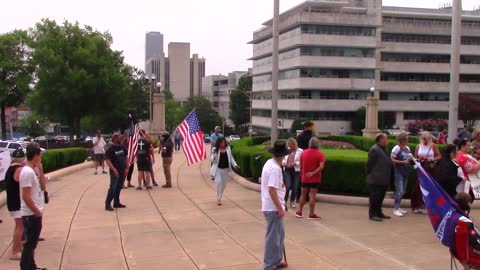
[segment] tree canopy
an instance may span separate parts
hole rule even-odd
[[[222,126],[222,122],[224,121],[213,108],[211,102],[203,96],[195,96],[189,98],[186,104],[182,106],[178,115],[178,120],[177,125],[195,108],[199,119],[200,125],[204,133],[207,134],[214,130],[215,126]]]
[[[30,90],[30,85],[32,81],[32,77],[33,67],[30,62],[31,49],[29,48],[30,40],[26,31],[17,30],[12,32],[0,35],[0,94],[1,120],[2,138],[6,140],[6,123],[5,108],[11,106],[17,106],[24,102],[25,98]]]
[[[83,116],[105,116],[107,121],[115,125],[121,125],[125,123],[115,123],[111,121],[117,119],[121,116],[127,117],[129,78],[129,69],[123,63],[122,53],[111,49],[112,39],[110,33],[101,33],[88,26],[81,28],[78,23],[72,24],[66,21],[61,25],[47,18],[36,24],[31,34],[34,39],[33,48],[33,61],[37,67],[36,74],[38,80],[28,102],[35,111],[47,116],[50,120],[69,124],[76,135],[80,133],[80,121]]]
[[[250,97],[252,89],[252,76],[241,76],[237,89],[230,94],[230,118],[234,124],[237,130],[245,125],[250,123]]]

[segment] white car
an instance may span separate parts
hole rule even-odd
[[[26,148],[29,143],[30,142],[16,142],[4,141],[0,141],[0,152],[7,151],[9,151],[11,155],[16,149],[20,149],[21,148],[26,154]],[[44,148],[40,148],[42,153],[46,151]]]
[[[230,136],[226,138],[228,142],[230,142],[242,139],[239,137],[241,136],[235,135],[230,135]]]

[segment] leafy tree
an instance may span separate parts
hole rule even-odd
[[[181,118],[180,114],[182,114],[181,105],[180,107],[180,102],[174,99],[174,95],[173,94],[169,89],[165,89],[164,91],[165,97],[165,117],[166,129],[168,130],[172,130],[176,128],[180,123],[183,119],[179,119]]]
[[[474,125],[476,120],[480,119],[480,96],[476,95],[468,94],[460,94],[459,99],[459,119],[463,121],[468,127],[472,128]]]
[[[20,121],[20,125],[19,130],[23,133],[30,136],[35,137],[41,136],[46,134],[46,129],[48,125],[48,121],[43,117],[37,114],[33,113],[31,113]]]
[[[356,111],[354,112],[352,120],[352,129],[355,134],[361,134],[363,129],[366,127],[366,109],[365,107],[361,107]]]
[[[213,131],[215,126],[222,126],[222,122],[224,121],[213,108],[211,102],[203,96],[193,96],[195,97],[190,97],[185,105],[181,107],[180,111],[177,117],[179,117],[178,124],[195,108],[199,119],[202,130],[207,134],[211,131]]]
[[[12,32],[0,35],[0,92],[1,122],[2,138],[6,140],[6,121],[5,108],[11,106],[17,106],[23,103],[30,89],[29,85],[32,81],[33,68],[30,61],[31,50],[29,47],[30,39],[25,31],[16,30]]]
[[[123,57],[121,52],[113,51],[110,47],[112,43],[112,38],[109,33],[101,33],[88,26],[81,28],[78,23],[73,24],[66,21],[60,26],[54,21],[44,19],[32,30],[34,54],[33,59],[37,67],[36,74],[39,80],[29,99],[29,103],[35,111],[46,116],[51,120],[69,124],[72,128],[73,133],[79,135],[81,128],[81,118],[87,116],[104,116],[104,120],[113,125],[125,124],[125,126],[129,123],[117,123],[112,120],[121,117],[127,117],[129,72],[128,68],[123,64]]]
[[[237,130],[250,122],[250,97],[252,89],[252,77],[245,75],[240,78],[238,88],[230,94],[230,112],[229,116],[233,123],[234,123]]]

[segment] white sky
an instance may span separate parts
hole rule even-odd
[[[72,22],[77,21],[82,25],[89,25],[101,31],[108,31],[112,33],[114,41],[114,49],[123,51],[127,63],[144,69],[144,57],[145,32],[150,31],[161,31],[164,35],[165,54],[169,41],[191,42],[191,52],[199,54],[207,59],[206,75],[224,73],[236,70],[245,70],[251,66],[251,62],[246,60],[252,56],[252,47],[246,43],[252,39],[253,32],[262,26],[260,25],[272,17],[273,0],[115,0],[84,0],[80,1],[64,0],[26,0],[20,1],[2,0],[0,4],[0,33],[8,32],[12,30],[31,27],[42,18],[54,19],[60,22],[66,19]],[[384,0],[382,5],[416,7],[437,8],[443,3],[451,2],[451,0]],[[305,0],[280,0],[281,10],[287,10]],[[463,9],[468,10],[480,6],[480,0],[463,0]]]

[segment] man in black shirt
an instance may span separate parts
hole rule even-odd
[[[313,136],[313,130],[312,132],[313,127],[313,123],[309,121],[308,121],[304,123],[304,125],[303,132],[299,135],[297,137],[297,143],[299,148],[303,150],[305,150],[309,148],[309,144],[310,140]]]
[[[140,130],[140,137],[137,148],[137,157],[138,179],[138,185],[137,190],[142,190],[142,183],[144,178],[145,180],[146,189],[152,189],[150,182],[150,167],[151,163],[150,152],[151,145],[148,139],[146,138],[144,130]]]
[[[161,187],[166,188],[170,188],[172,187],[171,180],[171,172],[170,168],[173,160],[173,154],[174,144],[172,141],[172,139],[168,133],[162,135],[161,147],[160,148],[163,163],[163,167],[166,181],[166,184]]]
[[[127,154],[128,150],[122,143],[122,137],[120,133],[114,133],[112,137],[112,144],[107,150],[105,155],[107,164],[110,170],[110,186],[107,195],[105,203],[105,210],[110,211],[114,210],[111,205],[113,199],[115,209],[116,208],[125,208],[126,206],[120,203],[120,193],[122,188],[124,184],[125,178],[128,172],[127,161]]]

